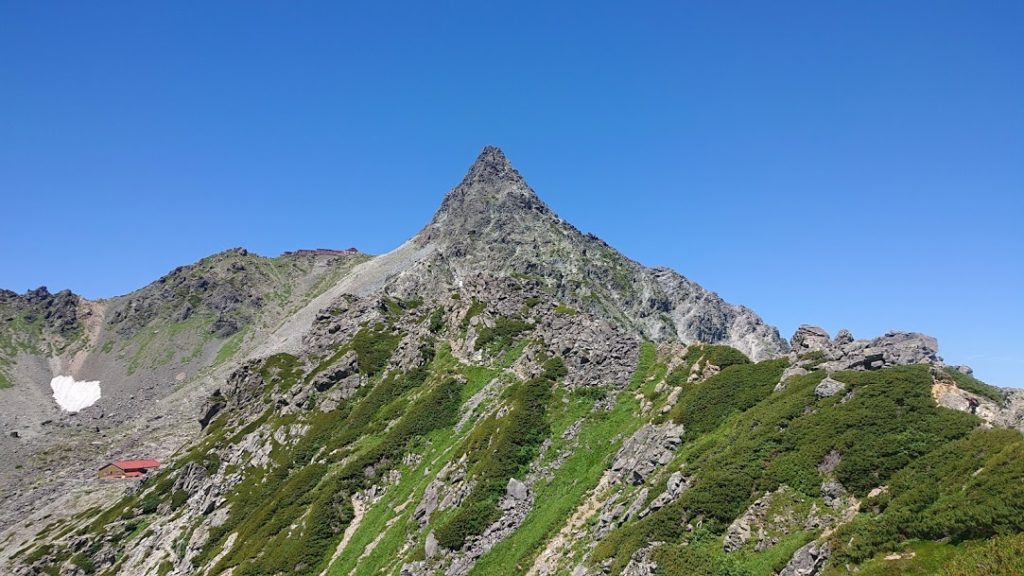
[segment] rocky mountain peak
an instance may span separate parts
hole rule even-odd
[[[464,185],[475,182],[494,184],[502,182],[524,183],[522,176],[511,164],[501,149],[487,144],[482,150],[469,170],[462,183]]]
[[[515,223],[535,220],[537,216],[551,215],[551,211],[539,198],[499,148],[492,146],[485,146],[460,183],[447,194],[431,222],[424,231],[426,241],[453,239],[479,238],[483,235],[506,234]]]
[[[652,270],[626,257],[595,236],[583,233],[559,217],[540,199],[497,147],[486,146],[461,182],[447,194],[432,221],[412,241],[410,246],[432,256],[429,262],[401,279],[401,291],[414,296],[447,282],[460,287],[469,279],[479,277],[525,279],[542,286],[564,306],[601,317],[636,337],[659,342],[676,338],[684,342],[727,343],[758,360],[784,353],[789,347],[774,328],[766,325],[751,311],[731,304],[674,272]]]

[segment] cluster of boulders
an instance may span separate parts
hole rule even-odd
[[[607,485],[642,486],[661,467],[669,463],[682,442],[683,426],[669,423],[645,425],[624,441],[623,445],[615,455],[606,476]],[[599,539],[605,537],[615,528],[635,518],[640,518],[667,505],[689,487],[689,479],[677,471],[670,476],[665,490],[647,505],[650,488],[644,485],[627,499],[622,499],[625,492],[617,491],[602,503],[593,535]]]
[[[791,339],[791,356],[794,361],[812,359],[817,367],[831,371],[848,370],[872,370],[901,365],[922,364],[944,366],[942,358],[938,356],[938,344],[935,338],[920,333],[891,331],[880,337],[869,340],[856,340],[848,330],[841,330],[833,340],[823,328],[802,324]],[[970,372],[968,367],[960,367],[965,372]]]

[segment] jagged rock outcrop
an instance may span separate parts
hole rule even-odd
[[[44,331],[66,338],[73,336],[80,328],[79,316],[80,298],[69,290],[63,290],[55,294],[50,293],[46,287],[40,287],[20,295],[8,290],[0,290],[0,321],[7,323],[21,320],[30,324],[41,323]]]
[[[808,514],[804,505],[805,498],[784,484],[774,491],[765,493],[747,508],[745,512],[734,520],[726,530],[723,540],[723,549],[727,554],[738,551],[753,539],[757,539],[754,550],[759,552],[770,548],[779,542],[781,538],[799,530],[806,525]]]
[[[820,327],[808,325],[800,325],[790,340],[792,351],[797,354],[802,354],[815,351],[825,351],[832,348],[833,343],[827,331]],[[848,330],[845,334],[849,334]]]
[[[668,463],[682,441],[683,427],[672,423],[666,423],[659,425],[645,425],[626,441],[616,455],[610,468],[612,481],[633,484],[642,484],[657,467]]]
[[[205,429],[220,412],[226,407],[227,403],[226,399],[222,394],[219,389],[216,389],[205,402],[198,419],[200,426]]]
[[[179,267],[150,286],[131,296],[111,313],[109,321],[122,336],[131,336],[161,315],[168,316],[176,322],[183,322],[198,313],[207,312],[215,316],[209,328],[210,333],[218,337],[230,336],[252,320],[254,310],[262,307],[264,300],[259,285],[270,280],[261,277],[259,269],[248,270],[245,260],[249,255],[245,249],[236,248],[217,255],[195,265]],[[220,281],[225,276],[239,277],[243,281],[235,282]]]
[[[952,377],[940,370],[934,369],[930,371],[933,379],[932,396],[938,405],[979,416],[987,425],[1017,429],[1024,432],[1024,390],[1016,389],[1004,390],[1002,402],[995,402],[990,398],[960,388]]]
[[[658,510],[672,502],[684,491],[689,487],[689,479],[684,476],[682,472],[676,471],[671,474],[666,485],[666,490],[657,496],[651,503],[647,512]]]
[[[779,573],[778,576],[817,576],[822,570],[831,553],[831,546],[828,541],[821,543],[814,541],[798,549],[791,559]]]
[[[798,328],[791,340],[794,358],[816,353],[822,354],[817,366],[831,371],[848,370],[871,370],[900,365],[923,364],[942,366],[944,361],[938,355],[938,344],[936,338],[915,332],[889,332],[882,336],[871,340],[854,340],[848,330],[842,330],[835,340],[830,339],[828,333],[820,327],[805,325]]]

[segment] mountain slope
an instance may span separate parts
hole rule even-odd
[[[89,481],[98,463],[132,455],[164,458],[193,436],[198,428],[193,417],[214,385],[235,369],[251,349],[261,344],[269,329],[344,276],[353,266],[369,258],[362,254],[305,251],[268,259],[236,248],[174,270],[154,283],[125,296],[91,302],[66,291],[52,295],[43,288],[20,296],[6,292],[0,295],[5,324],[0,335],[0,369],[8,386],[0,390],[0,454],[9,465],[0,470],[0,483],[3,487],[0,525],[33,533],[33,515],[61,514],[78,497],[90,498]],[[76,413],[64,412],[54,399],[50,381],[61,375],[78,383],[98,381],[102,396],[92,405]]]
[[[240,286],[217,274],[199,295],[193,279],[165,280],[119,303],[106,331],[131,340],[161,319],[181,317],[186,303],[208,332],[232,325],[249,332],[231,364],[211,371],[191,401],[200,431],[163,443],[176,451],[165,467],[116,499],[107,486],[81,478],[82,491],[97,495],[78,514],[36,520],[37,535],[0,540],[4,559],[15,574],[406,574],[837,574],[852,565],[883,573],[890,561],[907,570],[962,566],[986,548],[978,541],[998,535],[1023,546],[1024,395],[987,386],[939,359],[934,338],[898,332],[867,341],[803,326],[789,343],[749,310],[729,304],[672,271],[642,267],[556,217],[496,148],[487,147],[423,230],[390,254],[352,262],[276,308],[262,283],[263,263],[242,263],[252,274]],[[172,406],[190,404],[171,394]]]

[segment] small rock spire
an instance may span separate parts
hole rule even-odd
[[[483,149],[469,170],[462,184],[481,183],[492,183],[504,181],[509,182],[523,182],[523,178],[512,166],[500,148],[487,144]]]

